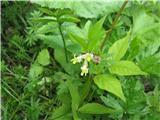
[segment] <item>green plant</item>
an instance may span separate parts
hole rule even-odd
[[[12,35],[6,34],[5,29],[9,30],[3,26],[3,39],[8,42],[2,43],[2,59],[1,63],[2,81],[2,100],[5,100],[2,104],[3,119],[26,119],[37,120],[41,119],[48,120],[106,120],[158,120],[160,111],[159,101],[160,97],[159,80],[159,72],[160,61],[159,48],[160,18],[159,14],[160,8],[160,1],[154,1],[139,0],[131,1],[122,1],[116,2],[112,1],[75,1],[40,1],[32,1],[26,4],[33,7],[33,11],[27,13],[26,22],[21,19],[16,21],[25,23],[26,28],[25,32],[17,32]],[[24,7],[24,5],[13,1],[13,9],[20,7]],[[8,10],[8,5],[12,2],[3,2],[3,4]],[[21,25],[14,31],[22,30]],[[91,2],[94,4],[89,4]]]

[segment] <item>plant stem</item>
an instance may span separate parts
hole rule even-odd
[[[106,33],[106,35],[103,41],[102,42],[101,46],[100,47],[101,52],[102,51],[104,46],[107,39],[111,33],[111,32],[116,24],[120,16],[120,15],[124,9],[126,5],[128,2],[128,0],[125,0],[123,4],[120,9],[116,15],[116,16],[110,28]]]
[[[59,29],[63,42],[65,55],[66,61],[68,64],[68,58],[67,51],[66,44],[62,31],[61,27],[61,23],[59,23]]]
[[[2,86],[2,89],[4,89],[4,91],[10,95],[12,97],[18,102],[20,102],[20,100],[16,97],[6,88]]]

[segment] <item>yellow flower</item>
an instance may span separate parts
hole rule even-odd
[[[81,68],[82,72],[81,70],[81,76],[85,75],[86,76],[88,72],[88,64],[86,60]]]

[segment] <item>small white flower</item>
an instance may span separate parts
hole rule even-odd
[[[88,53],[84,54],[84,59],[88,61],[89,63],[93,58],[93,54],[91,53]]]
[[[84,63],[82,67],[81,68],[81,76],[85,75],[86,76],[88,72],[88,65],[87,61],[84,61]]]
[[[76,58],[75,54],[73,59],[71,59],[71,61],[73,64],[80,63],[82,61],[83,57],[81,55],[77,57]]]
[[[82,61],[83,57],[82,55],[78,56],[77,59],[78,63],[80,63]]]
[[[83,62],[81,61],[84,60],[84,63],[82,67],[81,68],[81,76],[85,75],[86,76],[89,71],[88,64],[91,60],[96,63],[100,63],[101,58],[99,56],[95,56],[91,53],[86,53],[81,55],[80,54],[77,58],[75,54],[73,59],[71,59],[71,62],[74,64]]]

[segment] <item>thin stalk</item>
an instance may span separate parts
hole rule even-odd
[[[14,65],[17,65],[15,63],[9,56],[5,51],[4,54],[9,61],[10,62]]]
[[[20,102],[20,100],[16,97],[8,90],[4,87],[2,86],[1,85],[2,89],[4,89],[6,93],[7,93],[12,97],[18,102]]]
[[[20,76],[17,74],[13,73],[10,69],[6,67],[6,69],[9,73],[11,75],[17,77],[15,76]],[[21,76],[22,79],[28,80],[28,78],[24,76]]]
[[[2,80],[2,83],[6,85],[17,97],[18,99],[19,97],[19,95],[12,89],[13,88],[9,86],[6,82]]]
[[[65,55],[66,61],[68,64],[68,57],[67,52],[66,43],[62,32],[61,25],[59,22],[59,29],[63,42]]]
[[[121,14],[125,7],[128,2],[128,0],[125,0],[123,4],[120,9],[116,15],[116,16],[110,28],[106,33],[106,35],[103,41],[102,42],[101,46],[100,47],[101,52],[102,51],[106,41],[111,33],[117,22]]]

